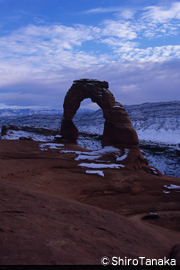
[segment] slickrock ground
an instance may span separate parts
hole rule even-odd
[[[178,189],[167,190],[164,185],[175,185],[180,186],[180,179],[167,176],[156,176],[141,170],[113,169],[103,169],[104,176],[87,174],[86,169],[77,165],[82,162],[73,160],[78,156],[73,153],[59,153],[60,149],[49,149],[42,152],[40,142],[28,141],[12,141],[0,140],[0,261],[0,265],[32,265],[73,264],[77,265],[84,264],[101,264],[101,257],[106,256],[110,258],[114,256],[126,257],[132,259],[144,256],[149,259],[168,257],[174,245],[180,243],[180,194]],[[87,151],[77,145],[66,143],[62,149],[80,150]]]

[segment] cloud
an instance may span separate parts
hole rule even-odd
[[[83,12],[84,13],[106,13],[113,12],[113,13],[118,11],[122,11],[122,8],[120,7],[109,7],[105,8],[99,7],[100,8],[90,9]]]
[[[136,61],[118,62],[107,65],[101,66],[100,65],[83,68],[62,69],[60,72],[57,70],[49,74],[44,72],[44,79],[37,81],[31,75],[27,76],[25,80],[20,83],[10,85],[3,87],[4,91],[0,96],[1,102],[11,106],[40,106],[59,109],[62,108],[64,98],[66,93],[72,84],[73,80],[83,78],[91,78],[108,81],[110,90],[114,95],[117,101],[121,102],[123,105],[128,104],[139,104],[145,102],[153,102],[160,101],[177,100],[179,96],[180,77],[179,76],[180,60],[170,60],[172,61],[154,62],[150,61],[142,62]],[[99,108],[93,104],[91,108]],[[90,108],[89,103],[84,107]]]
[[[171,58],[179,58],[180,56],[180,46],[178,45],[175,46],[169,45],[165,46],[159,46],[152,48],[154,47],[149,47],[145,49],[133,48],[131,46],[127,47],[124,46],[117,50],[117,52],[121,54],[121,58],[125,60],[131,60],[150,61],[156,61],[154,62],[160,61],[164,61]]]
[[[45,24],[46,22],[47,17],[46,19],[46,17],[42,15],[36,14],[37,15],[33,15],[33,20],[35,24]]]
[[[139,89],[140,91],[140,88],[136,85],[132,84],[128,85],[130,84],[126,85],[122,85],[121,87],[121,91],[127,93],[131,93],[136,92],[136,94]]]
[[[97,63],[96,56],[79,49],[84,42],[92,40],[97,33],[96,27],[88,27],[81,25],[76,25],[73,27],[68,27],[61,25],[40,26],[30,25],[13,32],[11,35],[4,36],[0,38],[0,60],[4,71],[9,63],[9,67],[12,71],[13,66],[16,66],[18,60],[18,66],[17,68],[22,75],[31,69],[33,73],[35,70],[38,75],[41,70],[45,70],[57,68],[68,67],[72,66],[77,67],[81,65],[89,66]]]
[[[111,7],[103,8],[101,7],[97,8],[84,11],[83,13],[91,14],[94,13],[114,13],[117,15],[115,16],[121,17],[125,19],[132,19],[134,14],[137,11],[130,9],[125,8],[117,6],[115,7]]]
[[[178,72],[180,65],[180,60],[168,60],[170,61],[156,62],[149,61],[143,62],[135,61],[120,63],[116,63],[107,69],[103,71],[104,77],[108,80],[110,84],[110,88],[115,96],[117,100],[124,104],[139,104],[145,102],[151,102],[162,101],[175,100],[179,99],[179,88],[180,78],[178,78]]]
[[[101,35],[104,36],[113,36],[127,40],[131,40],[137,38],[137,33],[135,28],[133,24],[130,23],[132,22],[126,21],[120,21],[122,20],[117,21],[109,20],[105,20],[103,24],[104,27],[103,27]]]
[[[136,11],[134,11],[130,9],[125,9],[118,15],[125,19],[133,19],[134,15]]]
[[[15,92],[17,93],[11,92],[7,92],[9,93],[0,94],[0,98],[2,103],[9,105],[7,106],[12,106],[16,105],[17,106],[21,106],[23,104],[28,107],[29,105],[30,107],[33,103],[33,107],[34,106],[38,105],[39,103],[43,104],[42,101],[45,100],[46,100],[47,103],[47,97],[43,95],[42,97],[42,95],[27,93],[22,94],[24,93]]]
[[[97,65],[106,64],[113,60],[130,60],[143,58],[146,59],[164,59],[170,57],[179,57],[179,49],[178,45],[170,48],[170,44],[166,46],[160,46],[141,48],[141,42],[142,36],[149,38],[165,36],[166,35],[176,35],[179,30],[179,25],[171,22],[165,23],[157,26],[157,23],[149,21],[143,15],[148,13],[149,19],[152,14],[153,7],[149,7],[149,10],[143,10],[139,16],[131,20],[126,20],[134,11],[126,9],[120,11],[126,19],[114,19],[102,21],[100,24],[93,26],[80,25],[66,26],[58,24],[46,25],[33,25],[31,24],[26,27],[21,28],[8,35],[0,37],[0,60],[3,67],[9,65],[14,66],[18,60],[20,66],[24,66],[24,72],[21,68],[21,74],[29,69],[36,70],[37,74],[42,70],[61,68],[75,66],[73,67]],[[88,45],[93,43],[95,49],[97,45],[106,44],[111,51],[109,55],[103,49],[96,52],[96,50],[91,51]],[[177,3],[174,3],[171,8],[172,11],[178,7]],[[174,16],[178,17],[177,12],[171,12]]]
[[[107,80],[110,84],[110,89],[115,95],[117,100],[125,104],[139,103],[147,101],[161,101],[176,99],[179,95],[179,85],[180,81],[179,77],[180,45],[175,45],[168,43],[162,46],[158,45],[157,39],[162,36],[175,35],[179,34],[179,15],[180,3],[173,3],[168,9],[162,6],[152,6],[138,11],[130,9],[118,9],[109,8],[92,12],[112,12],[116,14],[111,20],[104,20],[95,25],[89,25],[75,24],[71,26],[66,26],[61,24],[37,25],[30,24],[10,33],[0,37],[0,97],[1,103],[5,103],[10,106],[20,105],[27,106],[47,106],[57,108],[62,107],[63,99],[73,80],[83,78],[95,78],[101,80]],[[151,38],[153,41],[150,47],[148,42]],[[160,12],[160,19],[158,19],[158,12]]]
[[[153,21],[153,22],[164,23],[170,20],[175,19],[180,19],[180,2],[176,2],[169,6],[153,6],[147,7],[144,9],[145,11],[143,15],[143,19]]]

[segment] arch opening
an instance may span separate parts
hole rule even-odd
[[[98,150],[102,148],[102,137],[104,126],[104,122],[102,118],[102,111],[100,107],[94,102],[92,102],[90,98],[86,98],[88,99],[85,99],[81,102],[80,107],[73,118],[73,121],[78,130],[78,137],[77,141],[78,145],[84,148],[91,150]]]
[[[91,98],[87,98],[82,101],[81,102],[79,109],[77,111],[75,117],[78,113],[83,112],[92,112],[92,113],[100,109],[101,109],[97,103],[96,102],[92,102]]]

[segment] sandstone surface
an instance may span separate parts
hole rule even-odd
[[[78,165],[82,162],[77,160],[77,151],[91,152],[76,145],[62,141],[52,147],[50,143],[42,147],[42,142],[26,141],[12,141],[0,140],[0,247],[0,265],[89,265],[100,264],[103,256],[111,257],[116,256],[125,257],[133,259],[142,256],[150,259],[174,256],[179,256],[179,252],[176,244],[180,243],[180,202],[178,189],[168,190],[168,186],[172,185],[180,186],[180,179],[167,176],[159,176],[147,173],[141,169],[133,170],[124,168],[116,169],[103,169],[104,177],[97,174],[87,174],[87,168]],[[142,219],[151,213],[158,214],[159,218],[155,219]],[[176,245],[172,255],[171,250]]]

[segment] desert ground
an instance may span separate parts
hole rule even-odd
[[[92,265],[101,264],[101,258],[107,256],[110,260],[114,256],[132,259],[142,257],[150,259],[170,258],[173,246],[180,243],[180,189],[167,189],[171,185],[180,186],[180,179],[174,177],[153,175],[142,170],[132,170],[124,168],[116,169],[103,169],[104,176],[86,173],[87,168],[78,165],[82,162],[75,160],[77,154],[69,152],[60,153],[60,148],[54,149],[49,148],[42,150],[40,142],[21,140],[0,140],[0,213],[0,265]],[[63,149],[74,151],[91,151],[74,144],[63,142]],[[176,259],[180,258],[179,250]]]

